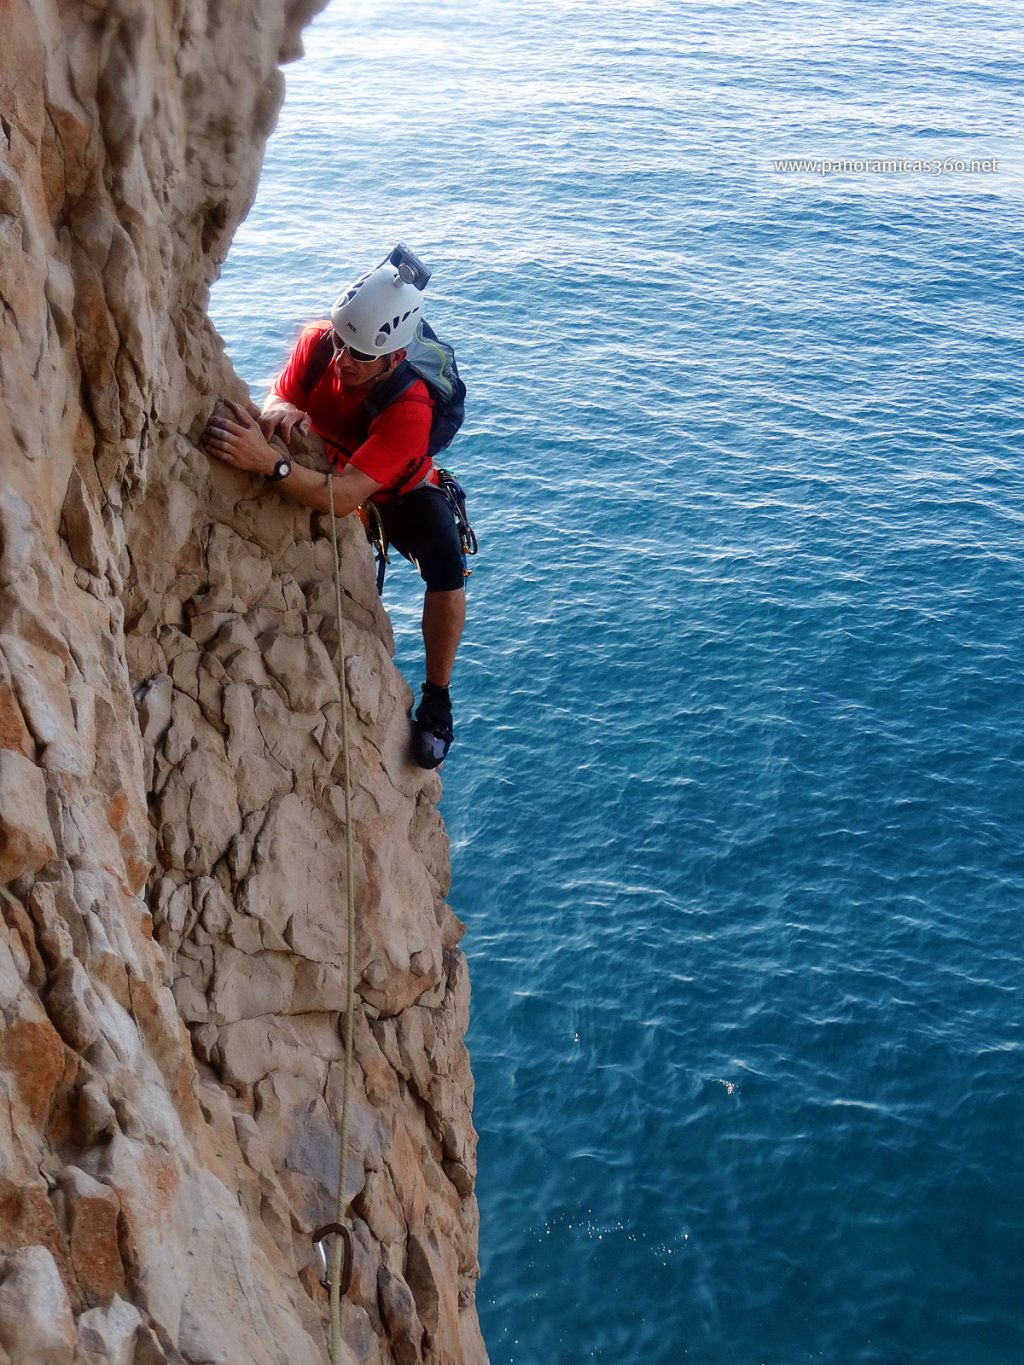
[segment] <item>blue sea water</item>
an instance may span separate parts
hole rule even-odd
[[[230,254],[212,309],[237,366],[259,393],[303,321],[323,314],[337,290],[403,237],[434,266],[429,316],[456,345],[470,392],[467,424],[449,460],[468,487],[482,549],[470,586],[470,621],[455,684],[457,740],[444,773],[443,809],[453,841],[453,905],[468,923],[480,1168],[482,1325],[494,1365],[795,1365],[1013,1365],[1024,1360],[1024,1077],[1021,1014],[1024,777],[1021,186],[1009,171],[1024,128],[1024,12],[1008,0],[907,4],[889,0],[507,0],[384,9],[332,4],[309,31],[253,211]],[[767,153],[912,156],[962,146],[1003,152],[1003,175],[784,178],[771,172]],[[385,588],[409,682],[420,681],[417,579],[399,564]]]

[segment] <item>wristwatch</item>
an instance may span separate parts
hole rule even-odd
[[[292,462],[288,456],[282,455],[277,460],[271,473],[266,476],[269,481],[279,481],[288,477],[292,471]]]

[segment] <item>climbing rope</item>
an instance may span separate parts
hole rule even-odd
[[[346,1209],[345,1193],[347,1176],[350,1097],[353,1047],[355,926],[353,875],[354,860],[351,809],[351,779],[348,738],[348,701],[345,674],[345,655],[340,562],[332,474],[327,474],[329,499],[338,639],[336,661],[341,703],[341,741],[343,760],[343,785],[345,832],[347,933],[344,1060],[337,1195],[335,1221],[314,1235],[314,1240],[333,1234],[329,1279],[331,1328],[330,1345],[332,1365],[341,1365],[341,1299],[351,1281],[353,1253],[351,1234],[342,1224]],[[344,1275],[342,1271],[342,1249],[345,1253]]]

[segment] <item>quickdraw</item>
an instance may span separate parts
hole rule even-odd
[[[368,540],[373,550],[376,563],[376,583],[378,595],[382,595],[382,591],[387,567],[390,563],[388,552],[389,545],[380,511],[376,503],[371,500],[362,504],[357,510]]]
[[[479,550],[478,539],[468,517],[465,492],[452,471],[438,467],[440,486],[448,499],[454,515],[459,532],[464,576],[468,578],[473,573],[466,564],[467,557],[475,556]]]

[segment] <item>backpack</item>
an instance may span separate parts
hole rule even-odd
[[[407,355],[386,380],[369,395],[362,406],[369,423],[403,394],[419,378],[426,384],[434,403],[427,455],[431,458],[448,446],[463,423],[466,388],[458,373],[453,348],[438,338],[426,320],[421,320],[407,350]],[[314,344],[300,385],[304,396],[308,397],[327,369],[333,357],[332,326],[328,322],[322,335]]]

